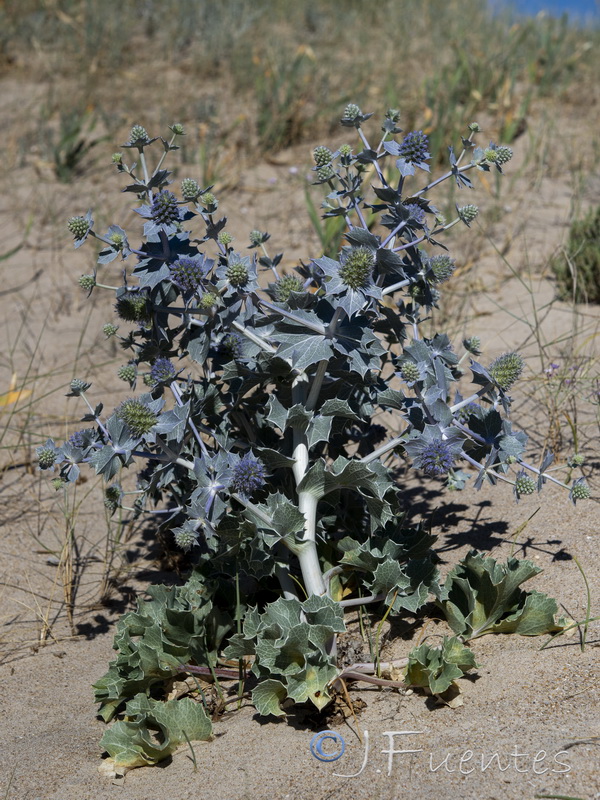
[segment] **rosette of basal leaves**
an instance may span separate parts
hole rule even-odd
[[[232,622],[228,614],[217,607],[213,599],[217,588],[216,583],[206,581],[196,571],[184,586],[176,587],[153,585],[147,589],[150,600],[138,600],[136,611],[126,613],[118,622],[113,646],[118,657],[110,663],[108,672],[94,684],[95,700],[100,703],[99,713],[107,723],[114,717],[122,703],[141,693],[148,694],[152,688],[181,673],[181,666],[187,664],[206,666],[216,666],[217,653],[225,636],[232,627]]]
[[[405,683],[411,686],[427,689],[434,695],[444,695],[455,683],[456,679],[462,677],[466,672],[479,666],[476,662],[474,653],[455,637],[444,637],[440,646],[433,647],[426,642],[411,650],[408,657],[408,664],[405,671]]]
[[[330,651],[334,635],[345,631],[343,612],[339,605],[327,596],[320,597],[313,595],[302,603],[295,599],[280,599],[268,605],[262,614],[255,608],[249,610],[244,620],[243,632],[232,636],[225,652],[226,658],[239,659],[248,656],[255,656],[252,672],[260,680],[252,694],[253,703],[261,715],[284,715],[280,703],[288,697],[298,703],[310,701],[320,710],[331,700],[329,685],[339,672]]]
[[[172,755],[179,746],[194,741],[205,741],[212,738],[212,724],[202,705],[188,698],[163,702],[151,698],[141,692],[127,703],[123,720],[117,722],[103,734],[100,743],[109,756],[108,765],[113,768],[115,774],[120,774],[131,768],[154,765]]]
[[[448,574],[437,603],[443,611],[452,630],[466,641],[490,633],[516,633],[527,636],[534,636],[561,630],[564,626],[563,621],[554,619],[558,611],[557,601],[538,591],[525,592],[520,588],[521,584],[540,572],[540,568],[529,561],[510,558],[503,565],[473,549]]]

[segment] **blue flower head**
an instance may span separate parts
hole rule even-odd
[[[232,475],[229,487],[232,491],[236,492],[245,497],[251,496],[254,492],[263,487],[265,483],[266,473],[265,467],[261,461],[253,457],[250,453],[246,453],[233,468]]]

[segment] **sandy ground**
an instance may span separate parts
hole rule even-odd
[[[9,800],[181,800],[210,797],[220,800],[324,800],[331,798],[518,800],[554,794],[591,800],[600,796],[599,625],[592,622],[583,652],[578,631],[540,652],[541,639],[486,636],[472,644],[480,669],[461,681],[464,705],[456,710],[437,706],[424,696],[355,686],[351,694],[367,703],[357,721],[364,743],[359,742],[355,723],[335,725],[346,741],[346,752],[335,764],[316,761],[308,748],[314,732],[292,716],[280,722],[259,720],[249,705],[216,721],[214,742],[194,744],[197,772],[186,748],[161,768],[135,770],[115,782],[99,774],[101,722],[94,718],[91,683],[103,674],[112,655],[112,629],[118,614],[130,605],[134,593],[149,582],[178,580],[139,528],[117,548],[110,602],[99,606],[107,526],[94,477],[77,488],[80,505],[71,516],[79,554],[73,618],[69,621],[62,588],[66,516],[60,499],[27,461],[42,436],[72,431],[82,410],[64,396],[70,377],[94,375],[94,399],[121,398],[124,386],[113,377],[123,358],[100,333],[101,324],[111,319],[111,297],[85,302],[75,280],[93,265],[93,248],[72,251],[62,220],[103,202],[116,215],[131,199],[115,193],[116,182],[102,173],[68,187],[58,185],[45,165],[27,164],[3,177],[0,195],[0,229],[5,233],[3,251],[19,243],[27,208],[39,210],[27,245],[3,264],[2,306],[4,346],[3,382],[16,370],[23,377],[30,362],[41,374],[34,387],[33,439],[17,435],[19,416],[14,417],[4,443],[15,442],[15,451],[2,450],[5,469],[0,482],[0,614],[0,753],[0,797]],[[482,334],[489,358],[519,346],[528,356],[529,373],[515,397],[515,408],[532,423],[532,448],[537,453],[548,433],[548,414],[540,405],[543,365],[531,333],[532,303],[544,311],[539,329],[555,360],[592,350],[599,317],[595,310],[553,303],[554,289],[543,269],[550,255],[565,237],[573,193],[571,177],[555,159],[530,165],[526,138],[517,140],[509,185],[499,201],[481,185],[477,197],[490,238],[479,237],[475,246],[461,232],[451,243],[451,253],[462,263],[463,283],[448,299],[446,321],[457,340],[467,333]],[[432,511],[444,570],[474,546],[503,559],[512,553],[531,559],[544,570],[530,585],[555,597],[573,619],[583,619],[586,609],[585,584],[573,557],[585,568],[592,595],[592,615],[599,613],[598,506],[595,501],[571,507],[564,492],[549,490],[515,504],[508,486],[438,494],[425,485],[418,490],[422,510]],[[288,267],[318,248],[307,224],[303,193],[310,150],[303,147],[281,154],[276,163],[258,165],[242,174],[235,197],[223,197],[232,230],[243,242],[250,227],[271,231],[274,252],[286,243]],[[598,466],[598,421],[582,390],[579,421],[591,467]],[[389,638],[383,651],[385,657],[404,657],[414,642]],[[571,121],[565,119],[555,152],[567,152]],[[592,174],[581,197],[591,203],[599,182]],[[573,449],[566,435],[562,460]],[[530,203],[533,182],[539,203]],[[430,623],[429,634],[446,632]]]

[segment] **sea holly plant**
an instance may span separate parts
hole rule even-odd
[[[527,436],[512,428],[510,391],[525,367],[515,351],[481,361],[482,343],[476,335],[455,343],[443,332],[426,335],[429,316],[456,267],[443,242],[453,226],[474,224],[477,206],[466,202],[446,221],[430,196],[447,179],[468,191],[471,170],[502,170],[512,152],[502,145],[476,146],[477,125],[472,123],[458,155],[451,148],[448,172],[430,179],[427,136],[421,131],[401,131],[398,111],[389,109],[372,145],[365,132],[378,127],[352,103],[340,120],[359,145],[315,149],[314,182],[324,187],[323,217],[341,217],[347,231],[338,257],[318,256],[284,272],[281,253],[271,252],[269,232],[250,230],[245,241],[229,230],[213,190],[186,176],[177,187],[164,164],[184,129],[173,124],[170,139],[153,138],[138,124],[112,161],[133,200],[143,232],[140,238],[117,224],[97,231],[91,211],[67,221],[76,247],[96,240],[100,246],[96,271],[79,279],[85,292],[113,291],[117,319],[104,324],[104,335],[117,338],[126,354],[118,373],[130,391],[117,405],[104,409],[87,380],[73,380],[70,393],[86,404],[85,426],[59,448],[51,439],[38,449],[41,469],[58,470],[57,485],[75,482],[84,462],[107,480],[105,503],[111,512],[121,506],[156,517],[194,564],[184,587],[157,587],[117,624],[116,659],[94,688],[105,722],[122,716],[101,742],[119,769],[160,761],[184,738],[211,735],[205,716],[169,696],[181,678],[246,681],[258,713],[280,715],[294,702],[325,708],[342,681],[358,678],[396,687],[399,680],[381,678],[381,664],[339,665],[336,649],[346,610],[366,606],[386,614],[415,616],[434,597],[458,637],[437,650],[422,649],[407,661],[403,681],[441,692],[476,662],[464,652],[463,642],[488,630],[519,630],[536,617],[535,633],[557,629],[547,598],[516,591],[532,570],[509,563],[504,570],[475,554],[441,586],[429,527],[410,519],[401,481],[408,467],[459,490],[474,469],[474,483],[510,483],[517,500],[551,481],[563,485],[550,470],[550,453],[537,468],[524,459]],[[139,470],[135,492],[122,489],[123,471],[135,464]],[[590,495],[582,477],[568,487],[573,503]]]

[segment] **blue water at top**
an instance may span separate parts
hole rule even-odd
[[[509,7],[520,15],[533,16],[542,11],[557,17],[567,12],[570,19],[579,24],[589,24],[597,26],[600,22],[600,0],[520,0],[516,2],[508,2],[508,0],[489,0],[493,10]]]

